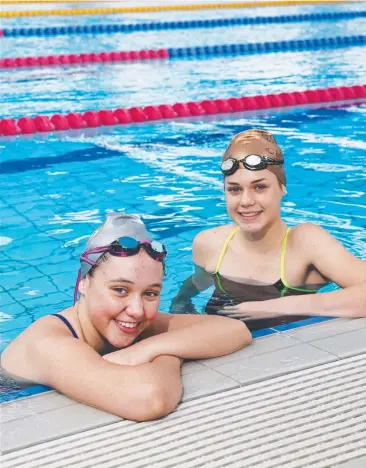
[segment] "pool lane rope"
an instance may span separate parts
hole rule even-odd
[[[366,17],[366,10],[364,11],[340,12],[332,12],[290,15],[273,16],[251,17],[225,18],[202,20],[171,21],[161,22],[136,23],[114,24],[102,24],[67,26],[59,26],[39,28],[17,28],[0,30],[0,37],[20,37],[70,35],[97,34],[125,33],[185,29],[208,28],[236,26],[256,25],[269,24],[281,24],[299,22],[306,22],[347,20]]]
[[[220,3],[194,4],[184,5],[185,4],[175,5],[168,5],[144,7],[128,7],[106,8],[69,9],[40,10],[22,11],[0,11],[0,17],[8,18],[29,16],[60,15],[80,15],[103,14],[128,13],[160,12],[169,11],[184,11],[208,9],[267,7],[299,5],[313,4],[323,4],[362,3],[362,0],[299,0],[275,0],[271,1],[260,1],[242,2]]]
[[[14,136],[20,134],[30,134],[107,126],[111,126],[152,121],[165,120],[217,114],[229,114],[239,112],[277,108],[301,106],[318,103],[344,102],[350,100],[354,101],[359,99],[363,101],[366,97],[366,85],[356,85],[330,88],[262,95],[237,97],[226,99],[207,100],[173,104],[153,105],[142,107],[120,108],[113,110],[88,111],[84,113],[72,112],[68,114],[56,114],[50,117],[43,115],[38,115],[34,117],[22,117],[17,120],[10,118],[0,119],[0,136]]]
[[[196,59],[225,56],[262,54],[266,53],[300,51],[327,49],[355,46],[364,46],[366,43],[366,35],[363,36],[345,36],[326,38],[257,43],[234,44],[198,47],[174,48],[151,50],[129,51],[118,51],[95,53],[67,54],[34,57],[32,56],[27,57],[7,58],[0,60],[0,68],[27,68],[76,65],[85,65],[99,63],[114,63],[169,59],[188,59],[192,58]]]

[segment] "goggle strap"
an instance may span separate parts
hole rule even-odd
[[[97,247],[93,249],[91,249],[85,252],[81,255],[80,260],[92,266],[96,265],[96,262],[93,261],[87,258],[88,255],[99,253],[104,253],[110,250],[110,246],[103,246],[101,247]]]
[[[101,253],[106,252],[111,249],[111,245],[107,245],[109,246],[103,246],[94,248],[87,251],[82,255],[88,255],[96,253]]]
[[[84,255],[83,254],[80,258],[80,260],[81,260],[86,263],[92,266],[94,266],[96,263],[89,259]]]
[[[74,306],[76,302],[77,301],[78,291],[79,286],[81,279],[81,269],[79,269],[78,273],[75,287],[74,292]]]

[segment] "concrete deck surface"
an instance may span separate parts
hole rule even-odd
[[[327,424],[318,435],[324,437],[335,435],[337,443],[332,449],[331,458],[337,458],[349,468],[366,466],[366,400],[363,395],[366,385],[366,319],[346,320],[337,319],[319,324],[293,329],[256,339],[250,346],[233,354],[219,358],[188,362],[182,368],[184,391],[182,402],[174,413],[156,422],[142,423],[131,422],[78,403],[54,391],[1,404],[3,468],[32,466],[126,466],[122,464],[106,465],[102,450],[95,449],[95,455],[91,459],[92,465],[80,463],[94,446],[93,440],[101,436],[111,439],[116,428],[123,431],[115,442],[119,451],[135,433],[141,430],[147,431],[149,444],[160,443],[173,433],[176,425],[175,420],[181,418],[184,423],[194,421],[194,428],[187,431],[187,436],[192,437],[192,429],[198,439],[213,430],[218,423],[222,430],[231,431],[226,412],[238,417],[230,438],[238,434],[236,424],[246,421],[248,433],[254,434],[258,419],[246,420],[246,412],[250,410],[250,401],[265,410],[262,416],[277,409],[279,414],[266,421],[272,436],[287,430],[296,438],[296,432],[303,433],[301,420],[309,415],[315,425],[319,414],[325,411],[321,419]],[[219,466],[247,466],[242,459],[246,452],[251,460],[250,450],[234,444],[233,450],[221,449],[214,443],[209,451],[211,455],[217,452]],[[176,455],[187,445],[183,433],[167,459],[171,464],[154,456],[148,466],[217,466],[203,460],[186,462]],[[263,450],[272,462],[258,459],[253,467],[281,466],[304,466],[291,459],[288,464],[278,465],[271,463],[291,452],[291,445],[280,455],[277,449],[266,448],[265,441],[256,452],[256,458]],[[305,407],[296,402],[298,413],[304,413],[295,425],[281,421],[281,414],[287,414],[286,406],[298,397],[303,399]],[[316,386],[330,378],[328,390],[320,394],[319,398],[327,397],[329,401],[319,402],[319,411],[313,408],[309,413],[303,409],[314,401]],[[81,440],[85,441],[73,448],[77,462],[68,461],[64,457],[66,447]],[[290,389],[286,395],[284,409],[276,399],[278,385],[282,386],[283,390]],[[145,448],[140,455],[136,454],[132,466],[145,467]],[[207,423],[203,421],[205,415],[213,412],[219,413]],[[244,402],[242,407],[236,409],[229,406],[234,401]],[[321,460],[310,466],[341,466],[341,464],[320,464]],[[310,444],[309,454],[318,453],[318,448]],[[265,391],[265,399],[258,402],[255,397]],[[230,465],[221,464],[230,454]],[[249,391],[252,400],[245,403]],[[55,454],[58,448],[61,452],[58,459]],[[345,426],[339,426],[343,417]],[[331,414],[326,414],[326,404]],[[207,404],[212,409],[205,411]],[[348,433],[343,437],[342,429]],[[342,430],[338,435],[338,425]],[[93,437],[88,445],[88,437]]]

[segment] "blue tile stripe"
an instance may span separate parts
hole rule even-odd
[[[310,317],[310,318],[299,321],[289,323],[281,325],[272,328],[277,332],[279,332],[286,331],[292,329],[299,328],[305,326],[313,325],[319,323],[320,323],[335,319],[332,317],[320,317],[316,316],[314,317]]]
[[[141,32],[165,30],[184,29],[207,28],[235,26],[257,25],[268,24],[280,24],[298,22],[321,21],[330,21],[347,20],[366,17],[366,11],[355,11],[351,12],[330,12],[307,14],[272,16],[226,18],[202,20],[172,21],[162,22],[137,23],[127,24],[98,24],[81,26],[66,26],[39,28],[25,28],[3,29],[3,37],[18,37],[47,36],[85,34],[112,34],[118,32],[122,33]]]

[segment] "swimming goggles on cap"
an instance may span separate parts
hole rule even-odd
[[[111,244],[107,246],[96,247],[85,252],[80,258],[84,262],[94,266],[97,262],[90,260],[87,256],[91,254],[100,253],[105,253],[107,252],[114,256],[126,257],[136,255],[143,247],[150,257],[159,262],[163,262],[167,254],[165,246],[159,242],[154,240],[154,241],[147,240],[143,241],[138,241],[131,237],[122,237]]]
[[[253,171],[262,170],[268,167],[268,165],[274,165],[283,166],[284,160],[277,161],[271,158],[255,154],[251,154],[239,160],[231,157],[225,160],[221,164],[221,170],[225,176],[233,175],[240,167],[240,163],[246,169]]]

